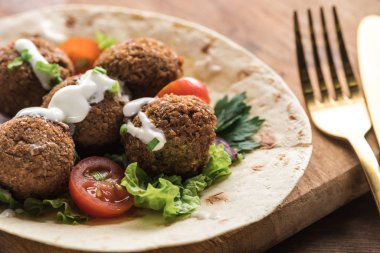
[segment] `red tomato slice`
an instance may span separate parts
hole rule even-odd
[[[156,96],[161,97],[166,94],[185,95],[192,95],[196,96],[200,98],[207,103],[211,102],[210,101],[209,95],[206,87],[203,83],[198,80],[194,78],[188,77],[184,77],[171,82],[162,89]]]
[[[77,206],[84,212],[92,217],[103,218],[109,218],[116,217],[124,213],[132,207],[133,203],[133,199],[124,187],[119,184],[124,175],[124,170],[117,164],[111,160],[103,157],[88,157],[88,158],[81,160],[73,169],[70,176],[69,187],[70,195]]]

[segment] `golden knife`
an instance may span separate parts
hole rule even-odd
[[[371,15],[364,18],[359,25],[357,37],[358,51],[359,66],[361,78],[369,112],[374,130],[376,135],[378,144],[380,144],[380,16]]]

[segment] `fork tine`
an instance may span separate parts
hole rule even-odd
[[[309,100],[313,99],[313,92],[308,71],[307,63],[305,57],[304,51],[302,43],[302,39],[299,24],[297,11],[294,11],[293,19],[294,23],[295,40],[296,44],[297,61],[298,65],[299,74],[301,82],[303,94],[305,98],[305,100]]]
[[[351,64],[350,63],[345,45],[339,21],[337,11],[335,6],[333,6],[333,13],[334,19],[335,29],[337,36],[339,47],[340,54],[343,66],[344,72],[348,87],[350,91],[350,95],[351,95],[358,92],[359,91],[358,84],[354,75]]]
[[[317,77],[322,98],[322,102],[326,99],[328,98],[328,92],[325,81],[324,79],[319,57],[315,34],[314,29],[312,16],[311,11],[309,8],[307,12],[308,14],[309,28],[312,47],[315,69],[316,69]]]
[[[320,14],[323,32],[324,41],[327,59],[328,61],[331,79],[334,87],[336,101],[342,97],[342,89],[338,78],[336,69],[332,54],[329,38],[327,31],[326,23],[323,9],[321,6],[320,10]]]

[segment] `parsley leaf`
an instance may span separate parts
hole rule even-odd
[[[101,32],[97,31],[95,34],[95,37],[100,49],[103,50],[104,50],[111,47],[112,46],[117,43],[117,39],[114,37],[110,37],[106,35]]]
[[[257,117],[250,117],[250,112],[251,106],[249,106],[244,102],[247,94],[243,93],[236,95],[230,100],[226,96],[217,102],[214,109],[217,119],[217,125],[215,131],[218,136],[224,139],[234,148],[239,152],[248,152],[260,146],[261,145],[251,138],[253,134],[257,132],[264,121],[264,119]]]
[[[27,61],[31,59],[33,55],[29,54],[28,49],[24,49],[20,51],[20,55],[21,56],[17,57],[10,62],[8,63],[7,68],[9,69],[13,69],[14,67],[21,66],[25,60],[26,61]]]

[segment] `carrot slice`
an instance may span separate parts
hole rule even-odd
[[[61,44],[60,47],[70,58],[75,66],[76,73],[82,73],[91,68],[92,68],[95,61],[98,58],[101,51],[96,41],[90,38],[84,37],[72,37]]]

